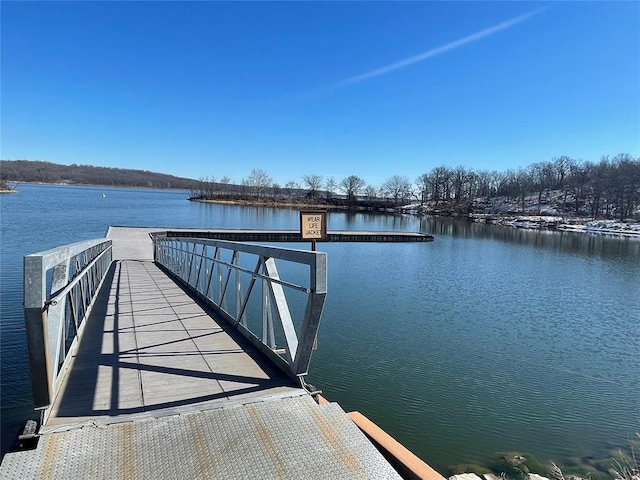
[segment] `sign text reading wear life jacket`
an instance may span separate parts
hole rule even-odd
[[[311,212],[307,211],[300,211],[300,227],[302,239],[321,240],[326,240],[326,212],[318,211]]]

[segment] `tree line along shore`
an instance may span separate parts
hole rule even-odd
[[[344,207],[357,209],[382,210],[411,206],[415,208],[422,207],[436,213],[446,215],[504,213],[544,213],[565,216],[628,219],[640,216],[640,160],[627,154],[621,154],[614,157],[604,157],[598,162],[582,162],[566,157],[555,158],[550,161],[537,163],[525,168],[503,172],[475,171],[461,166],[453,168],[445,166],[436,167],[412,181],[406,176],[392,175],[379,186],[368,185],[363,178],[354,174],[339,180],[314,174],[302,176],[301,182],[291,181],[282,186],[274,182],[265,170],[255,169],[239,183],[232,183],[228,177],[222,177],[218,182],[215,177],[202,178],[190,193],[193,200],[227,200],[280,203],[307,203],[339,208]]]
[[[411,181],[407,176],[393,175],[378,186],[371,185],[356,174],[337,179],[316,174],[303,175],[300,181],[290,181],[281,186],[263,169],[254,169],[237,183],[226,177],[204,177],[197,180],[138,170],[72,165],[68,166],[29,160],[0,160],[0,179],[4,182],[27,182],[184,189],[190,192],[190,200],[273,206],[394,212],[467,217],[474,221],[508,224],[518,227],[544,228],[562,225],[584,225],[598,220],[627,225],[640,221],[640,159],[627,154],[604,156],[597,162],[581,161],[564,156],[518,169],[502,172],[443,166],[435,167]]]

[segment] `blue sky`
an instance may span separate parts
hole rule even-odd
[[[2,52],[2,157],[152,170],[193,178],[227,176],[237,183],[254,168],[264,169],[280,185],[311,173],[339,179],[354,174],[377,186],[392,175],[407,175],[411,180],[439,165],[506,171],[563,155],[596,162],[602,155],[624,153],[640,156],[640,2],[162,2],[1,2]]]

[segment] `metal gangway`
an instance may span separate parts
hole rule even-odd
[[[36,448],[6,454],[0,469],[1,478],[152,478],[426,478],[438,480],[442,477],[357,412],[347,415],[338,404],[329,402],[305,382],[327,293],[327,259],[325,253],[210,238],[195,231],[120,227],[111,227],[105,238],[77,243],[24,257],[25,318],[34,403],[41,420],[22,436]]]

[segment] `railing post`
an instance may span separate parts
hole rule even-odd
[[[222,275],[222,267],[220,263],[220,248],[215,246],[214,257],[214,261],[212,265],[212,271],[215,267],[216,276],[217,284],[216,282],[217,290],[217,301],[218,305],[222,307],[221,303],[223,298]]]
[[[262,297],[261,301],[262,319],[262,343],[268,344],[268,337],[270,309],[270,305],[268,293],[268,287],[267,280],[263,279],[261,282],[262,286]],[[271,347],[273,345],[269,345]]]
[[[269,293],[274,305],[280,329],[286,343],[286,354],[289,360],[289,364],[292,366],[295,358],[298,346],[298,340],[288,304],[283,287],[278,283],[274,283],[268,282]],[[267,258],[264,264],[264,272],[270,279],[278,281],[280,279],[274,258]],[[273,323],[271,320],[271,330],[273,333]]]
[[[300,340],[296,354],[293,368],[296,375],[303,375],[307,374],[309,365],[315,342],[320,320],[322,315],[327,289],[327,268],[326,253],[316,253],[316,262],[311,268],[310,278],[311,280],[311,292],[308,298],[301,331],[302,338]]]
[[[66,302],[64,299],[55,305],[51,305],[47,308],[46,313],[48,334],[48,366],[50,370],[51,391],[55,391],[55,387],[58,368],[61,363],[61,348],[64,348],[65,337],[64,333],[65,327],[65,318]],[[69,272],[70,258],[65,261],[55,266],[53,272],[51,289],[52,295],[66,286],[69,280]]]
[[[235,289],[236,311],[236,319],[239,323],[245,327],[247,327],[246,317],[242,311],[243,298],[242,297],[242,287],[240,273],[239,269],[235,269]],[[233,265],[239,265],[240,261],[239,257],[240,253],[234,250],[233,262],[232,260]]]
[[[47,314],[45,306],[46,296],[46,277],[42,256],[25,256],[24,261],[24,307],[25,321],[34,405],[36,409],[46,408],[51,404],[52,390],[52,381],[47,328]]]
[[[196,277],[194,285],[197,291],[200,287],[201,270],[206,256],[207,245],[203,246],[202,247],[202,252],[198,262],[197,260]],[[194,249],[196,248],[194,244]],[[206,290],[204,293],[205,293],[206,296]]]

